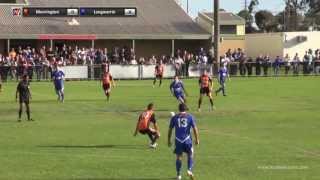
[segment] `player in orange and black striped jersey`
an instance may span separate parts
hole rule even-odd
[[[111,90],[111,84],[113,88],[114,86],[115,88],[115,84],[112,76],[110,72],[109,71],[105,71],[107,72],[104,72],[102,79],[102,87],[106,96],[107,96],[107,101],[109,101]]]
[[[153,86],[154,88],[157,80],[158,78],[159,80],[159,88],[162,84],[162,82],[164,70],[164,66],[161,60],[159,63],[159,64],[156,65],[155,70],[155,76],[153,84]]]
[[[201,109],[202,99],[204,95],[208,96],[210,101],[212,111],[214,109],[213,98],[212,96],[213,82],[209,75],[208,76],[207,72],[204,72],[199,79],[200,91],[200,95],[198,103],[198,110],[201,111]]]
[[[154,111],[154,106],[151,102],[147,107],[147,108],[139,117],[134,134],[135,137],[138,133],[138,132],[144,135],[147,134],[151,141],[150,146],[152,148],[156,148],[157,146],[156,140],[157,142],[157,140],[160,136],[159,128],[156,121]],[[153,128],[151,127],[150,126],[151,122],[153,124]]]

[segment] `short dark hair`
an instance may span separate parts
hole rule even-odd
[[[187,110],[187,106],[183,103],[181,104],[179,104],[179,111],[181,112],[185,112]]]
[[[151,103],[149,105],[148,103],[147,109],[149,110],[153,109],[154,105],[155,104]]]

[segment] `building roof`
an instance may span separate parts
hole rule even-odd
[[[230,12],[222,11],[219,12],[220,20],[220,24],[223,25],[240,25],[245,24],[245,20],[239,16],[234,14]],[[204,15],[208,20],[213,22],[213,12],[202,12],[200,13],[203,17]]]
[[[37,39],[39,35],[50,34],[55,34],[96,35],[97,39],[210,39],[210,34],[193,21],[174,0],[28,0],[26,5],[8,5],[0,4],[0,39],[14,38],[17,39]],[[72,19],[69,17],[21,17],[12,15],[12,7],[28,7],[33,7],[137,7],[137,17],[109,17],[105,18],[101,17],[75,17],[76,21],[79,22],[79,26],[71,26],[67,23]]]

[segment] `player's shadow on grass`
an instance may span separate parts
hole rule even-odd
[[[142,145],[42,145],[37,147],[44,148],[49,148],[66,149],[101,149],[99,148],[104,149],[102,148],[109,149],[133,149],[131,150],[138,149],[146,149],[149,147]]]
[[[172,109],[160,109],[162,108],[155,110],[158,112],[165,112],[172,111]],[[131,113],[141,112],[141,109],[131,109],[133,110],[128,110],[125,112],[133,112]]]

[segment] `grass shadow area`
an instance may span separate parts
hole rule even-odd
[[[115,145],[109,144],[111,145],[46,145],[36,146],[42,148],[47,148],[64,149],[126,149],[130,150],[142,149],[144,150],[148,148],[147,146],[143,145]]]

